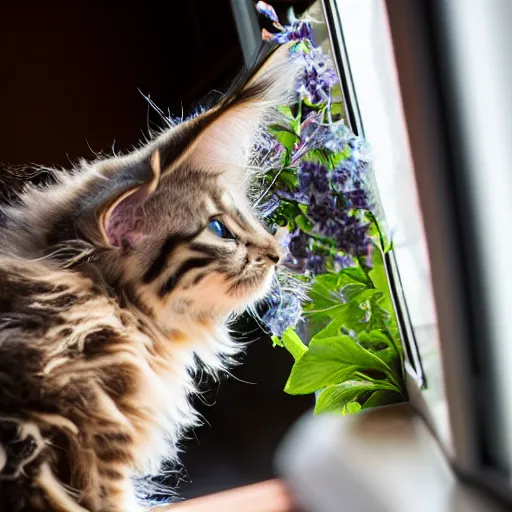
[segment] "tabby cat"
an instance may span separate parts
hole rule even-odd
[[[132,483],[138,476],[158,474],[163,459],[176,459],[178,442],[184,430],[199,423],[189,400],[195,390],[194,373],[200,367],[216,373],[240,350],[229,334],[229,320],[268,294],[281,253],[279,241],[261,225],[249,200],[253,149],[262,125],[276,112],[275,106],[290,100],[301,63],[289,57],[288,47],[282,47],[262,61],[210,109],[167,130],[130,155],[82,163],[70,173],[57,172],[54,185],[26,188],[17,201],[0,210],[0,511],[130,512],[140,510]]]

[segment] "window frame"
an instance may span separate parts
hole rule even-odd
[[[444,16],[442,1],[425,2],[399,2],[392,0],[382,0],[386,8],[414,172],[422,215],[431,267],[431,277],[439,330],[440,346],[453,447],[453,453],[445,453],[457,475],[508,503],[512,503],[512,490],[509,482],[486,464],[485,427],[483,420],[484,392],[495,390],[488,358],[483,359],[478,339],[487,334],[485,319],[477,309],[475,299],[482,290],[481,275],[469,257],[475,237],[472,207],[459,184],[467,178],[468,169],[462,163],[463,141],[457,136],[461,119],[451,105],[457,92],[453,87],[454,71],[444,53],[450,27]],[[350,124],[355,133],[365,135],[357,103],[357,93],[351,83],[350,63],[344,43],[342,26],[335,0],[322,0],[334,55],[340,76]],[[399,269],[394,255],[390,253],[387,266],[401,330],[409,361],[417,373],[417,379],[409,381],[410,400],[413,407],[428,416],[420,391],[425,384],[421,361],[408,314],[405,299],[401,293]]]

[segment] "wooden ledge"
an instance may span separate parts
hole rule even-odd
[[[168,506],[155,508],[152,512],[294,512],[289,492],[283,483],[279,480],[268,481],[230,490]]]

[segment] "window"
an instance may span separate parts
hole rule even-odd
[[[507,0],[401,2],[394,0],[323,0],[333,50],[344,85],[345,100],[353,130],[367,138],[373,148],[376,185],[394,241],[394,249],[388,262],[404,339],[408,346],[409,400],[430,425],[454,471],[438,466],[440,482],[430,480],[416,468],[434,492],[446,482],[460,478],[480,489],[479,496],[500,497],[508,506],[512,501],[512,354],[508,324],[512,302],[509,263],[511,237],[509,233],[512,150],[509,137],[512,132],[512,36],[508,26],[512,13],[512,4]],[[352,435],[349,428],[336,430],[343,422],[326,421],[321,424],[328,429],[334,445],[322,452],[333,467],[349,468],[336,457],[335,448],[345,447],[344,458],[357,454],[340,441],[342,434]],[[331,484],[331,491],[346,477],[354,486],[365,479],[352,473],[334,475],[320,466],[310,470]],[[469,498],[461,510],[501,510],[488,503],[476,506]],[[396,500],[386,501],[387,510],[420,510],[414,507],[400,508]],[[295,439],[305,443],[306,426],[301,426]],[[321,448],[321,441],[308,451],[311,459]],[[454,491],[448,509],[458,502],[458,491]],[[372,447],[379,451],[387,441],[376,441]],[[314,510],[336,510],[334,504]],[[381,510],[376,506],[357,510]],[[360,476],[364,462],[358,466]]]
[[[422,219],[395,63],[385,3],[378,1],[339,0],[328,5],[331,15],[337,17],[339,25],[332,27],[332,37],[345,55],[345,66],[338,71],[344,76],[347,103],[351,104],[353,130],[360,130],[372,147],[376,186],[392,238],[394,248],[389,264],[399,314],[401,318],[402,335],[407,346],[408,358],[407,368],[414,386],[421,390],[420,406],[431,419],[433,426],[448,448],[451,444],[437,329],[437,324],[431,280],[431,274]]]

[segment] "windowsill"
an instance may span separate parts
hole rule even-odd
[[[265,482],[259,483],[195,499],[166,507],[160,507],[153,509],[153,512],[249,512],[293,512],[290,496],[286,488],[282,482],[278,480],[272,480]]]
[[[360,511],[383,512],[453,512],[461,510],[465,512],[496,512],[504,510],[487,500],[484,495],[460,483],[453,472],[438,442],[420,415],[407,403],[365,411],[355,416],[323,415],[317,416],[307,415],[296,425],[283,444],[277,458],[278,468],[301,506],[311,512],[347,512]]]

